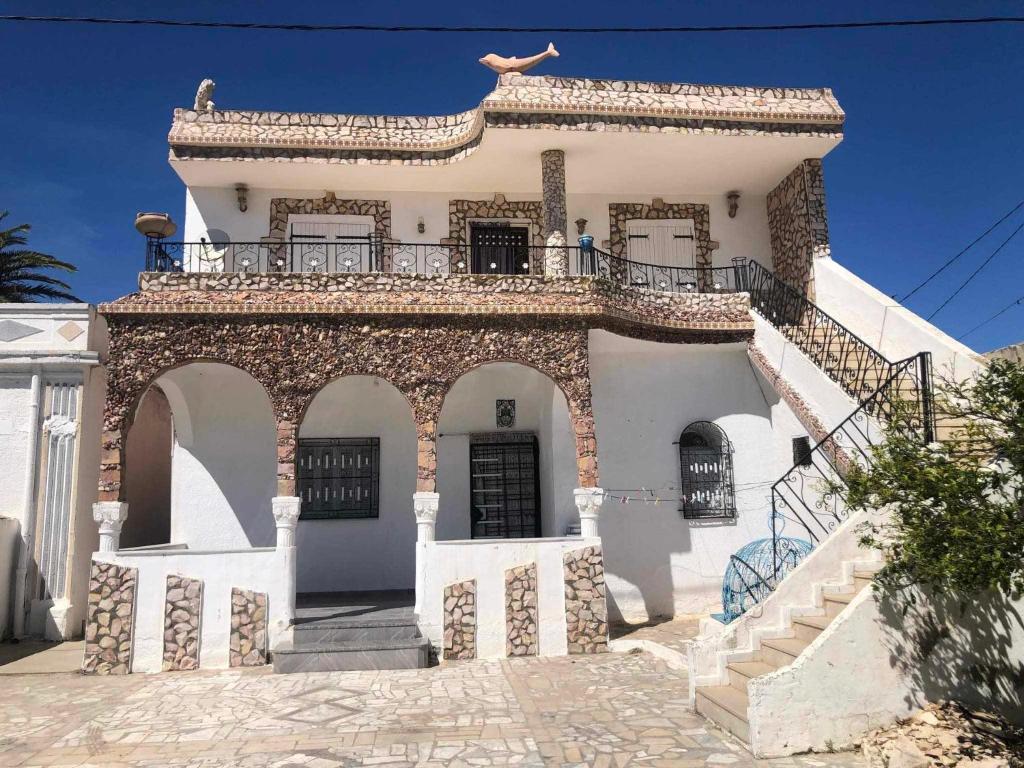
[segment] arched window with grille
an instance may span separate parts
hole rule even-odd
[[[681,480],[680,509],[685,519],[734,518],[736,511],[732,456],[732,446],[725,432],[713,422],[699,421],[688,425],[680,435],[679,445]]]

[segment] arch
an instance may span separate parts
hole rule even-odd
[[[411,505],[417,477],[417,425],[411,401],[401,389],[382,377],[365,374],[337,376],[319,389],[305,409],[298,427],[297,494],[304,500],[296,537],[298,592],[359,591],[410,589],[415,585],[415,561],[416,527]]]
[[[271,510],[276,462],[274,409],[266,388],[248,371],[226,363],[204,359],[194,359],[166,367],[145,386],[135,402],[149,400],[149,392],[158,390],[165,395],[175,430],[170,475],[170,542],[205,548],[236,548],[274,545],[275,533]],[[122,482],[118,492],[128,501],[128,490],[148,471],[145,465],[133,466],[126,451],[121,464]],[[137,407],[125,414],[124,444],[136,439],[135,431],[144,425],[135,421]],[[126,531],[132,527],[132,519],[145,519],[148,510],[130,507]],[[184,427],[184,440],[178,433],[179,425]]]
[[[440,539],[462,539],[481,536],[523,537],[561,535],[579,519],[571,493],[578,484],[577,425],[564,390],[555,379],[533,365],[513,360],[494,360],[466,367],[448,388],[437,423],[437,485],[442,501],[442,513],[438,516],[436,536]],[[498,426],[497,405],[498,401],[515,400],[515,424]],[[486,480],[487,474],[476,471],[487,461],[496,461],[508,471],[498,479]],[[500,494],[502,507],[493,509],[496,521],[489,520],[482,494]]]
[[[686,519],[731,518],[736,515],[735,484],[733,472],[732,445],[727,435],[721,427],[711,421],[694,421],[681,432],[678,443],[680,462],[680,510]]]

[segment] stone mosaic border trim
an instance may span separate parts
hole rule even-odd
[[[774,366],[769,361],[763,352],[752,339],[748,344],[748,355],[755,367],[765,378],[776,393],[790,408],[807,431],[813,442],[812,447],[822,441],[830,431],[825,425],[820,416]],[[827,446],[833,460],[840,468],[849,466],[851,458],[835,444]]]
[[[86,627],[86,645],[82,671],[87,674],[106,675],[118,675],[131,673],[133,632],[138,569],[93,560],[90,575]]]
[[[505,584],[506,652],[506,656],[538,656],[539,638],[538,616],[537,567],[535,561],[506,570],[504,578]]]
[[[233,587],[231,594],[231,607],[229,649],[229,667],[244,667],[261,666],[267,664],[267,623],[268,597],[266,593]]]
[[[600,653],[608,650],[608,625],[605,581],[602,549],[599,545],[563,553],[563,573],[565,584],[565,606],[568,648],[568,654]]]
[[[767,211],[774,272],[777,277],[813,298],[813,259],[831,256],[822,163],[820,159],[806,159],[792,171],[767,195]]]
[[[200,668],[201,620],[203,584],[202,580],[172,574],[167,576],[164,614],[163,671],[190,670]]]
[[[472,659],[476,657],[477,608],[476,603],[476,580],[468,580],[449,585],[444,588],[443,623],[443,659],[448,660],[461,660]]]
[[[283,240],[289,240],[287,225],[289,214],[319,214],[365,216],[371,216],[374,221],[374,233],[387,240],[391,235],[391,204],[389,200],[349,199],[338,199],[333,192],[327,192],[323,198],[271,198],[268,229],[270,236]]]
[[[410,155],[399,162],[422,165],[431,154],[451,150],[478,141],[489,119],[541,115],[549,122],[578,129],[571,119],[579,115],[598,115],[606,120],[617,116],[625,129],[650,132],[650,121],[694,121],[694,129],[706,133],[719,132],[718,124],[736,126],[768,124],[806,126],[813,130],[841,128],[846,117],[829,89],[801,89],[681,84],[522,75],[517,73],[500,76],[496,87],[476,108],[455,115],[432,117],[334,114],[231,110],[204,112],[188,109],[175,109],[168,140],[176,159],[197,158],[196,154],[181,153],[182,148],[210,148],[235,149],[238,160],[250,149],[296,149],[308,151],[350,150],[355,154],[395,151]],[[595,130],[600,121],[593,121],[589,130]]]
[[[468,261],[469,231],[471,222],[478,221],[510,219],[529,222],[531,245],[538,247],[531,249],[531,274],[544,275],[544,265],[543,252],[539,249],[545,245],[544,232],[544,210],[542,201],[509,201],[499,192],[491,201],[483,200],[449,199],[449,237],[442,244],[453,246],[467,254],[466,271],[470,268]]]
[[[667,203],[659,198],[654,198],[651,203],[609,203],[610,236],[609,241],[609,254],[622,259],[628,259],[627,234],[627,222],[631,220],[661,220],[690,219],[694,221],[695,255],[695,265],[698,269],[712,267],[712,257],[709,208],[708,204],[690,203]]]

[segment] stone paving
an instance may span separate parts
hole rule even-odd
[[[72,674],[0,677],[0,766],[101,766],[105,768],[153,766],[265,768],[379,766],[648,766],[752,766],[756,763],[741,745],[692,712],[686,705],[686,677],[647,653],[461,662],[424,670],[274,675],[262,670],[200,671],[98,678]],[[763,761],[778,768],[862,768],[860,755],[838,753]]]

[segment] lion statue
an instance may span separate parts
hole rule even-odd
[[[211,79],[207,78],[202,81],[197,90],[193,110],[200,112],[211,112],[215,110],[215,105],[211,98],[215,88],[215,82]]]

